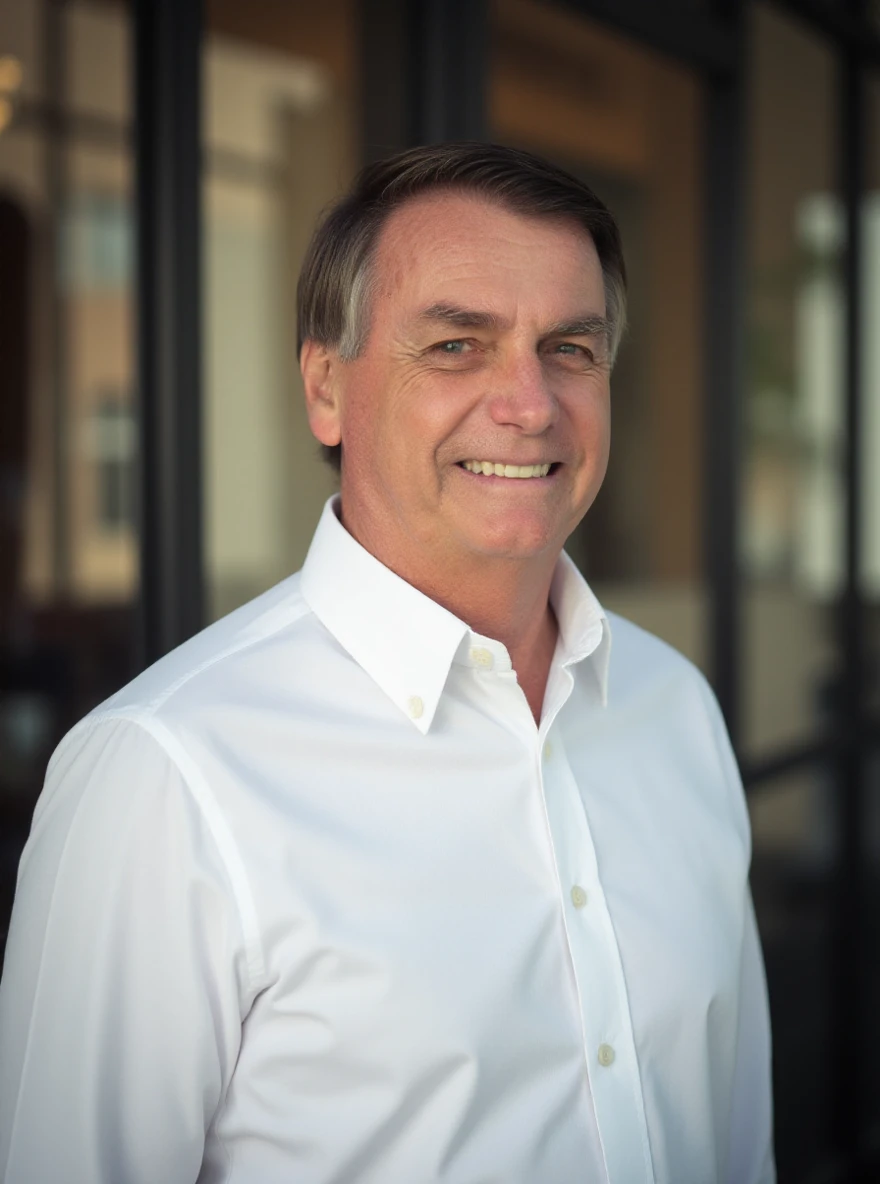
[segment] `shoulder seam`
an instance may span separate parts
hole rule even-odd
[[[151,715],[160,709],[172,696],[178,690],[193,678],[230,656],[247,648],[258,640],[265,640],[295,623],[304,616],[312,612],[310,606],[303,600],[298,611],[294,613],[281,624],[258,638],[250,637],[243,638],[220,651],[184,673],[151,700],[143,706]]]
[[[93,724],[118,720],[130,722],[151,736],[178,771],[211,835],[230,882],[244,938],[248,973],[252,990],[257,991],[267,972],[253,893],[245,865],[229,824],[200,769],[181,743],[160,719],[149,713],[130,708],[108,710],[94,720]]]
[[[299,608],[274,629],[257,637],[250,636],[239,639],[186,671],[152,697],[142,702],[118,707],[104,707],[100,705],[76,724],[64,738],[78,732],[85,726],[92,726],[104,719],[125,717],[140,719],[154,714],[182,687],[192,679],[218,663],[260,641],[269,638],[313,612],[309,605],[303,600]],[[133,681],[146,671],[142,671],[133,677]],[[127,689],[123,686],[120,691]]]

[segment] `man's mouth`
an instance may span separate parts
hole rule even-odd
[[[458,463],[464,468],[471,473],[480,475],[522,479],[538,477],[546,477],[554,466],[550,463],[529,465],[517,465],[478,460],[466,460]]]

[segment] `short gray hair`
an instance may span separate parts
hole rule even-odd
[[[424,193],[444,190],[477,194],[523,216],[574,219],[592,238],[603,270],[607,317],[611,324],[610,354],[613,362],[626,325],[626,271],[618,227],[610,211],[585,183],[535,154],[501,145],[469,142],[417,147],[366,167],[359,174],[350,192],[331,207],[316,229],[306,253],[297,288],[298,355],[308,339],[336,350],[344,361],[355,359],[365,346],[369,330],[372,265],[380,232],[390,215],[405,202]],[[326,458],[338,469],[341,462],[341,446],[323,448]]]

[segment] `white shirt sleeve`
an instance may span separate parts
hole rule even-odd
[[[239,920],[222,858],[183,777],[160,743],[138,724],[125,718],[87,721],[67,737],[53,758],[21,864],[0,992],[0,1177],[8,1184],[157,1184],[194,1184],[199,1174],[207,1128],[226,1091],[238,1050],[248,974]]]

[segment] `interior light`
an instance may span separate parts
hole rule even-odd
[[[19,59],[11,55],[2,55],[0,59],[0,90],[11,94],[19,89],[23,80],[23,68]]]

